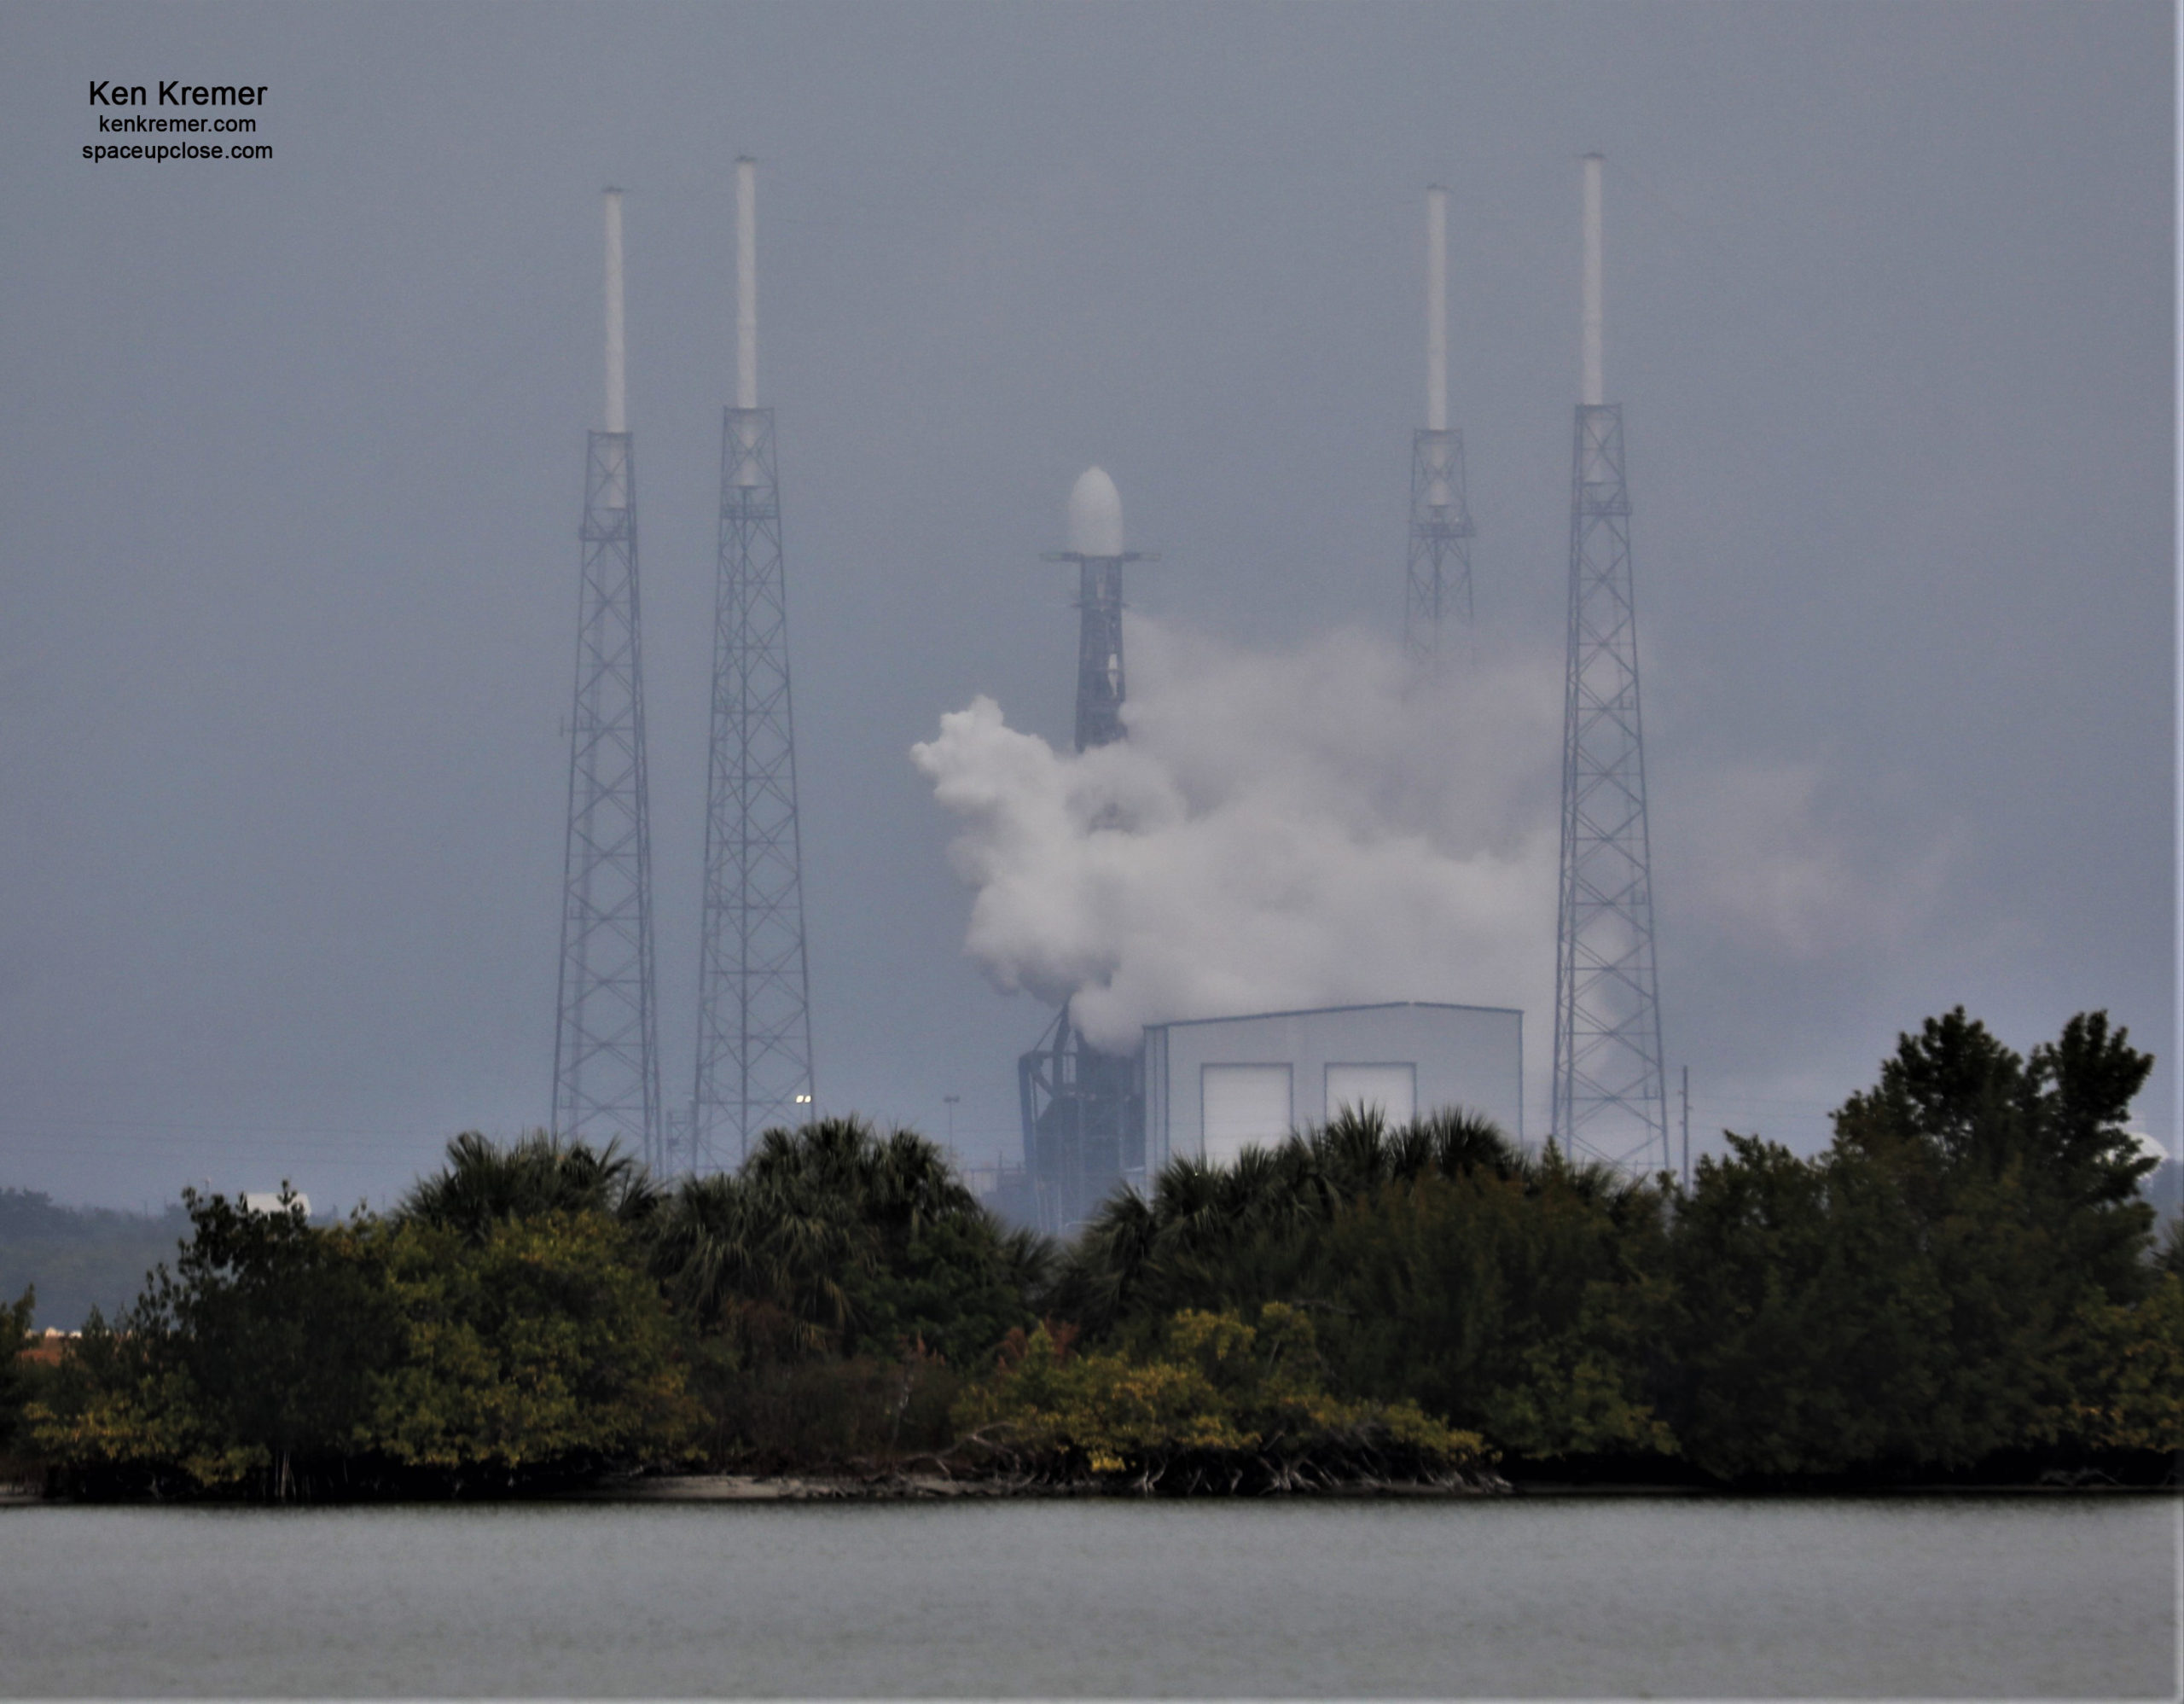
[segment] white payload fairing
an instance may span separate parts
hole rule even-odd
[[[1069,554],[1090,557],[1120,557],[1124,554],[1123,512],[1118,491],[1111,477],[1095,465],[1081,474],[1070,493],[1067,508],[1067,532]]]

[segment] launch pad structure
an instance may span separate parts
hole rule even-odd
[[[1075,1028],[1065,1005],[1033,1049],[1019,1056],[1018,1067],[1025,1173],[1038,1229],[1057,1235],[1086,1221],[1120,1182],[1143,1183],[1147,1168],[1145,1064],[1142,1048],[1118,1056],[1094,1049]]]
[[[695,1067],[688,1108],[665,1109],[659,1067],[634,443],[626,416],[620,191],[606,191],[606,375],[604,427],[588,433],[554,1068],[553,1129],[571,1140],[627,1145],[654,1174],[706,1172],[741,1162],[761,1132],[811,1117],[815,1088],[775,413],[759,404],[756,363],[755,166],[737,161],[735,394],[723,422]],[[1602,382],[1600,156],[1585,157],[1581,389],[1574,429],[1551,1131],[1570,1153],[1640,1172],[1670,1166],[1623,417]],[[1109,1052],[1089,1044],[1066,1004],[1017,1064],[1027,1187],[1020,1215],[1057,1234],[1083,1224],[1117,1188],[1148,1184],[1147,1051]],[[1448,424],[1445,190],[1428,189],[1427,425],[1414,433],[1403,645],[1413,664],[1429,672],[1441,662],[1449,619],[1471,621],[1471,538],[1462,434]],[[1077,567],[1079,621],[1074,732],[1079,754],[1125,738],[1124,567],[1156,558],[1125,547],[1120,495],[1096,466],[1079,477],[1068,498],[1068,549],[1043,558]],[[1272,1104],[1275,1065],[1261,1060],[1218,1081]]]
[[[755,163],[737,161],[737,342],[735,404],[723,410],[695,1074],[684,1149],[670,1157],[672,1168],[698,1173],[739,1163],[764,1129],[799,1125],[811,1115],[815,1096],[781,526],[773,410],[758,406],[756,358]]]
[[[1575,417],[1551,1131],[1567,1151],[1642,1173],[1670,1166],[1656,960],[1629,519],[1621,407],[1603,400],[1600,155],[1585,156],[1581,398]]]
[[[1124,1056],[1102,1052],[1084,1041],[1065,1004],[1033,1049],[1019,1056],[1018,1071],[1028,1205],[1039,1229],[1058,1234],[1083,1221],[1123,1180],[1145,1177],[1144,1065],[1141,1049]],[[1043,555],[1043,561],[1074,562],[1079,570],[1080,625],[1074,744],[1079,753],[1124,738],[1121,709],[1127,695],[1122,625],[1124,565],[1159,557],[1125,550],[1121,500],[1111,477],[1096,466],[1082,474],[1071,491],[1067,514],[1069,550]]]
[[[606,429],[589,433],[583,516],[578,653],[572,714],[554,1080],[553,1127],[559,1134],[601,1146],[620,1141],[654,1167],[664,1158],[654,990],[650,840],[642,659],[635,459],[625,404],[620,191],[606,191]]]

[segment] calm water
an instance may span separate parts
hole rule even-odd
[[[0,1508],[0,1693],[24,1695],[2171,1695],[2175,1650],[2177,1504],[2149,1498],[1741,1502],[1565,1498],[1450,1503],[640,1505],[270,1512]]]

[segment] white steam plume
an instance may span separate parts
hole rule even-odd
[[[1513,654],[1411,691],[1397,648],[1352,631],[1263,654],[1131,617],[1129,741],[1076,756],[1010,728],[990,698],[942,718],[939,736],[911,753],[960,827],[950,857],[974,897],[965,949],[999,988],[1064,1003],[1095,1045],[1127,1050],[1145,1023],[1352,1002],[1414,999],[1519,1006],[1526,1012],[1527,1097],[1543,1105],[1551,1043],[1562,661],[1558,653]],[[1861,832],[1854,789],[1818,761],[1717,761],[1701,769],[1659,764],[1653,837],[1670,1057],[1721,1036],[1741,1048],[1859,1007],[1872,974],[1923,929],[1955,856],[1946,833],[1918,843]],[[1793,1048],[1761,1075],[1799,1065]]]
[[[1253,654],[1137,619],[1129,629],[1136,697],[1125,710],[1129,741],[1077,755],[1009,728],[990,698],[942,718],[940,736],[911,754],[962,826],[950,855],[975,899],[965,949],[999,987],[1071,1004],[1074,1020],[1095,1046],[1127,1050],[1147,1022],[1350,1002],[1416,999],[1525,1006],[1539,1028],[1551,1001],[1560,671],[1550,659],[1514,659],[1406,695],[1404,662],[1393,647],[1354,633],[1337,634],[1287,654]]]

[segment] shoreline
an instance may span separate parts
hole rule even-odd
[[[1450,1484],[1379,1481],[1266,1489],[1240,1493],[1151,1491],[1130,1483],[1051,1482],[1005,1476],[956,1477],[936,1474],[764,1474],[700,1473],[643,1475],[588,1486],[511,1492],[499,1496],[389,1498],[282,1505],[228,1498],[85,1498],[51,1495],[20,1482],[0,1486],[0,1507],[276,1507],[444,1506],[534,1503],[875,1503],[1078,1499],[1222,1503],[1258,1501],[1469,1501],[1490,1499],[1850,1501],[1880,1498],[2071,1498],[2114,1496],[2184,1498],[2184,1486],[2120,1483],[1923,1483],[1814,1488],[1765,1488],[1664,1484],[1510,1480],[1490,1474],[1484,1482]]]
[[[1048,1482],[1004,1477],[956,1478],[940,1474],[894,1474],[870,1477],[822,1474],[741,1474],[721,1473],[650,1476],[559,1494],[549,1500],[628,1503],[865,1501],[1116,1498],[1248,1502],[1263,1498],[1461,1499],[1507,1496],[1514,1489],[1496,1475],[1490,1483],[1449,1485],[1369,1481],[1226,1495],[1219,1492],[1164,1493],[1121,1483]]]

